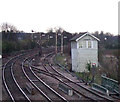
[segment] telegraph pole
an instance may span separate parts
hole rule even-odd
[[[41,39],[42,41],[41,36],[41,32],[40,35],[40,41],[39,42],[41,47],[42,43]]]
[[[31,37],[33,43],[33,32],[35,31],[31,30],[32,32]]]
[[[56,42],[55,40],[56,44],[54,45],[56,45],[55,50],[56,55],[57,53],[57,31],[56,33]]]
[[[61,54],[63,54],[63,34],[61,34]]]
[[[49,46],[49,33],[48,36],[47,43],[48,41],[47,46]]]

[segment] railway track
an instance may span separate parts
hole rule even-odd
[[[6,100],[14,102],[18,101],[22,101],[31,102],[33,98],[31,98],[31,96],[26,92],[25,88],[25,84],[24,82],[27,82],[28,82],[27,79],[22,78],[22,80],[20,78],[21,76],[24,77],[24,74],[22,73],[20,73],[21,61],[22,63],[23,59],[26,59],[24,58],[33,54],[31,53],[36,53],[36,49],[34,52],[34,50],[30,50],[30,51],[17,55],[11,58],[5,63],[4,62],[4,66],[2,68],[2,80],[4,85],[3,88],[7,89],[3,91],[6,93],[7,92],[6,96],[7,94],[7,97],[2,99],[4,100],[2,101],[8,101]],[[18,75],[16,74],[20,75],[17,78],[16,76]],[[23,82],[22,83],[23,79],[25,81]],[[23,83],[24,83],[23,87],[22,84]],[[17,72],[17,74],[15,73]],[[19,80],[18,78],[19,77]]]
[[[23,56],[23,54],[19,54],[21,55],[18,55],[14,57],[7,61],[9,62],[5,63],[2,73],[3,74],[2,79],[3,77],[3,84],[4,84],[7,91],[9,95],[10,100],[14,102],[18,100],[25,100],[30,102],[30,100],[27,96],[23,91],[19,85],[16,81],[15,77],[14,76],[12,68],[13,68],[14,63],[17,59],[18,58],[22,56]]]
[[[59,93],[59,91],[57,91],[52,87],[45,82],[42,78],[38,77],[38,75],[33,71],[39,71],[43,73],[44,73],[44,75],[48,76],[55,79],[60,82],[68,86],[74,90],[74,92],[75,92],[83,96],[87,99],[94,101],[103,100],[103,99],[106,101],[114,101],[110,99],[105,97],[102,97],[93,93],[87,89],[84,88],[84,86],[82,86],[72,80],[68,77],[64,75],[60,72],[54,67],[52,62],[50,59],[53,55],[53,53],[48,54],[43,60],[43,64],[42,64],[45,70],[40,70],[34,66],[31,65],[31,62],[33,58],[37,55],[38,55],[38,53],[33,55],[32,53],[36,53],[37,52],[34,52],[30,53],[25,53],[17,55],[8,60],[4,65],[2,71],[3,77],[2,75],[3,81],[3,83],[9,96],[9,100],[13,101],[14,102],[21,100],[24,100],[30,102],[35,101],[33,100],[32,100],[31,96],[27,94],[22,86],[21,82],[19,82],[20,78],[17,77],[17,75],[16,71],[15,71],[18,66],[22,68],[20,69],[19,69],[21,73],[21,76],[24,76],[24,82],[30,82],[36,89],[38,94],[42,95],[44,101],[48,101],[52,102],[61,101],[66,102],[70,101],[66,98],[65,98],[63,94]],[[89,94],[91,96],[85,96]],[[26,66],[27,64],[27,68]]]
[[[29,82],[33,83],[33,86],[44,96],[44,100],[51,101],[51,102],[59,99],[60,100],[65,102],[66,100],[66,102],[68,101],[54,90],[47,85],[47,84],[35,76],[35,75],[30,68],[30,71],[29,68],[27,70],[28,71],[30,72],[28,73],[27,71],[27,74],[26,73],[26,68],[24,68],[24,66],[25,62],[29,59],[25,59],[25,57],[30,56],[27,58],[30,58],[32,54],[33,53],[35,53],[35,52],[29,53],[27,53],[32,51],[25,52],[25,53],[20,54],[8,59],[8,61],[4,61],[4,64],[5,65],[1,66],[2,70],[2,80],[7,93],[8,93],[9,98],[8,96],[7,99],[3,100],[4,101],[8,100],[9,102],[9,100],[13,102],[20,101],[24,100],[29,102],[33,101],[29,94],[25,92],[25,90],[22,85],[19,77],[21,77],[16,75],[20,73],[16,73],[17,67],[22,67],[21,69],[24,73],[21,73],[20,68],[18,68],[21,74],[21,75],[23,78],[25,73],[25,77],[27,76],[27,80],[25,79],[23,79],[27,82]],[[38,80],[39,82],[41,81],[42,88],[41,86],[41,88],[37,86]],[[49,88],[50,91],[49,92],[51,96],[48,96],[46,90],[47,88],[47,92]],[[45,90],[42,91],[41,89],[43,89]],[[21,63],[22,61],[22,65]],[[46,54],[46,51],[45,52]],[[31,75],[30,73],[31,72]],[[31,76],[33,77],[30,77]]]
[[[35,70],[40,72],[42,71],[42,73],[43,73],[58,80],[60,82],[65,84],[65,82],[64,81],[65,81],[64,76],[60,75],[59,73],[56,73],[56,71],[53,70],[52,68],[51,71],[49,70],[48,66],[46,66],[46,64],[43,63],[42,65],[43,65],[43,66],[46,69],[46,71],[43,70],[41,70],[38,68],[35,67],[35,66],[30,66],[33,67],[34,72]],[[91,100],[94,101],[94,99],[92,99],[82,94],[76,90],[74,89],[74,91],[76,91],[75,93],[77,92],[77,93],[79,93],[80,95],[79,96],[81,96],[81,95],[84,97],[84,100],[87,100],[88,101],[89,100],[89,101]],[[44,61],[41,62],[46,62],[45,59],[43,59]],[[47,57],[45,57],[46,59],[49,56],[50,57],[49,55]],[[69,85],[66,84],[67,86]],[[53,72],[53,71],[55,71]],[[62,79],[61,79],[62,78]],[[63,81],[64,80],[64,81]]]
[[[28,56],[24,56],[24,57],[17,61],[16,62],[14,66],[15,67],[13,71],[14,71],[14,75],[17,80],[18,84],[20,85],[22,89],[26,94],[29,98],[31,102],[32,101],[33,102],[34,101],[41,100],[39,101],[43,101],[46,99],[39,93],[41,92],[37,91],[38,90],[33,87],[33,89],[28,89],[27,85],[31,85],[29,84],[30,82],[29,81],[24,74],[22,68],[22,63],[24,63],[24,59],[25,61],[26,57],[35,56],[33,54],[29,55],[28,53]],[[27,61],[26,66],[28,63]],[[21,68],[19,68],[20,65]]]
[[[37,68],[32,65],[30,65],[31,66],[31,68],[34,71],[34,73],[36,75],[36,77],[41,78],[46,81],[48,84],[50,84],[53,89],[56,90],[58,93],[61,93],[62,95],[65,96],[68,101],[79,101],[80,99],[79,98],[81,98],[81,100],[84,100],[85,101],[86,100],[86,101],[90,101],[88,98],[85,98],[85,97],[81,97],[81,95],[78,95],[78,94],[74,93],[74,95],[72,97],[67,95],[68,95],[62,92],[61,92],[61,90],[60,91],[58,87],[59,84],[56,85],[53,85],[57,83],[54,83],[54,80],[56,82],[57,80],[59,83],[58,78],[54,77],[54,75],[60,77],[60,75],[59,76],[57,74],[49,73],[47,71],[44,70],[41,70],[39,68]],[[40,75],[37,75],[37,73],[36,74],[35,73],[37,71],[37,72],[40,72]],[[48,79],[46,77],[49,77]],[[50,77],[53,79],[50,79]],[[41,73],[41,71],[43,72]],[[45,77],[44,75],[46,75]],[[49,82],[47,80],[49,80]],[[45,73],[43,74],[43,73]],[[57,79],[55,80],[55,79]],[[52,80],[50,81],[50,80]],[[44,77],[43,77],[44,76]],[[62,77],[62,76],[61,76]],[[50,79],[50,80],[49,80]],[[54,83],[54,84],[53,83]],[[65,100],[64,101],[65,101]]]
[[[103,96],[85,87],[85,86],[75,82],[66,76],[64,75],[53,67],[53,65],[51,63],[49,58],[51,58],[52,57],[52,53],[50,54],[48,54],[44,59],[43,58],[44,62],[47,62],[47,67],[45,63],[44,63],[42,64],[46,71],[47,72],[52,76],[58,80],[62,83],[63,83],[71,88],[76,92],[79,94],[83,95],[85,97],[94,101],[102,101],[100,100],[105,101],[113,101],[115,100],[110,97],[104,96]],[[47,57],[47,61],[46,59]],[[49,59],[49,62],[48,60]],[[34,67],[35,69],[35,66]],[[45,71],[44,72],[45,74]]]
[[[61,95],[48,85],[41,79],[32,71],[31,66],[30,68],[28,67],[29,68],[24,68],[24,64],[26,60],[27,62],[28,58],[26,58],[22,64],[22,69],[24,73],[27,78],[31,83],[35,88],[36,86],[36,88],[48,101],[53,102],[59,101],[68,102],[65,98]]]

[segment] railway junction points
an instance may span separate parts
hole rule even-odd
[[[30,102],[38,101],[39,102],[72,102],[72,101],[76,102],[85,101],[92,102],[94,101],[99,102],[101,101],[106,102],[113,101],[117,102],[120,98],[114,95],[110,96],[110,95],[93,90],[90,86],[86,85],[85,84],[82,80],[78,80],[77,77],[74,76],[70,73],[69,73],[55,64],[53,60],[55,56],[54,52],[48,50],[43,52],[43,53],[45,53],[40,56],[39,55],[39,51],[37,50],[32,50],[27,52],[19,54],[10,58],[6,60],[3,59],[2,74],[3,85],[2,87],[3,97],[2,95],[3,102],[8,100],[12,102],[22,101],[24,100]]]

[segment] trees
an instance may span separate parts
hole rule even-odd
[[[53,32],[53,28],[49,28],[48,30],[47,28],[47,33]]]
[[[2,23],[1,26],[1,30],[5,32],[17,32],[18,31],[16,27],[13,25],[6,23]]]
[[[28,37],[27,33],[25,37],[25,33],[21,33],[24,35],[21,35],[25,38],[21,40],[18,39],[20,33],[18,33],[18,31],[15,26],[11,25],[7,23],[3,23],[1,26],[2,34],[1,33],[2,37],[2,53],[4,54],[8,54],[12,52],[17,51],[31,49],[35,47],[36,47],[36,43],[31,41],[32,40]]]
[[[17,40],[17,37],[16,32],[18,32],[17,28],[13,25],[6,23],[2,23],[0,27],[2,31],[2,39],[5,40]]]
[[[56,27],[54,28],[56,33],[58,34],[59,32],[61,34],[64,30],[64,29],[60,27]]]

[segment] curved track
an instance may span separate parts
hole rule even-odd
[[[5,63],[3,70],[3,72],[2,79],[3,77],[3,82],[8,93],[10,97],[10,99],[14,102],[18,100],[25,100],[30,102],[30,100],[27,96],[23,91],[17,82],[14,76],[13,71],[12,69],[14,64],[18,57],[19,59],[22,55],[23,57],[23,54],[19,54],[21,55],[18,55],[14,57],[7,61],[9,62]],[[17,91],[17,95],[16,93]]]
[[[29,68],[24,68],[24,64],[26,60],[27,62],[28,58],[26,58],[22,64],[22,69],[25,75],[29,81],[30,81],[33,86],[37,88],[37,89],[48,101],[53,102],[54,100],[54,102],[58,101],[62,101],[67,102],[67,100],[62,96],[58,93],[52,88],[48,85],[41,79],[32,71],[31,66],[30,68],[28,67]]]
[[[103,101],[113,101],[115,100],[110,97],[104,96],[102,96],[102,95],[95,92],[87,88],[83,85],[75,82],[66,76],[64,75],[60,72],[54,67],[52,61],[51,63],[50,59],[53,55],[53,53],[51,53],[47,55],[43,60],[44,63],[42,64],[46,71],[43,71],[46,75],[53,76],[62,83],[68,86],[73,89],[73,90],[79,94],[80,94],[85,97],[94,101],[102,100]],[[34,67],[35,70],[35,66],[31,66]],[[48,64],[45,63],[46,61],[47,63]],[[36,70],[38,70],[37,67]],[[48,71],[49,74],[47,74]]]
[[[27,94],[29,93],[26,93],[21,83],[21,82],[30,82],[34,87],[39,95],[42,95],[44,101],[56,102],[57,101],[64,102],[68,102],[69,99],[68,99],[62,94],[60,92],[49,85],[40,77],[33,71],[38,71],[47,76],[53,78],[59,82],[64,84],[74,90],[74,92],[84,97],[89,100],[96,101],[100,100],[109,101],[113,101],[112,99],[101,95],[94,92],[90,90],[84,86],[78,83],[77,83],[73,80],[65,75],[55,67],[53,65],[52,59],[51,59],[54,54],[55,53],[51,53],[46,56],[45,57],[42,61],[42,65],[44,68],[45,69],[41,70],[32,65],[32,59],[39,55],[37,51],[34,52],[32,51],[24,53],[23,53],[11,58],[4,64],[2,72],[3,83],[7,91],[9,96],[9,100],[13,101],[14,102],[20,100],[24,100],[29,102],[33,101],[30,95]],[[22,78],[24,75],[24,81],[22,79],[22,81],[18,81],[20,80],[19,76],[16,75],[19,73],[21,73]],[[18,66],[20,67],[17,73],[16,72]],[[31,53],[35,53],[34,55]],[[90,96],[87,96],[88,95]]]
[[[59,99],[59,100],[68,102],[67,101],[65,98],[60,95],[46,84],[41,80],[35,76],[35,75],[30,68],[24,68],[24,64],[26,64],[26,63],[29,59],[30,58],[36,55],[36,54],[35,55],[31,54],[34,53],[36,53],[36,52],[30,51],[25,53],[17,55],[9,59],[4,65],[3,67],[2,65],[2,75],[3,83],[7,93],[8,93],[9,98],[5,99],[6,100],[10,101],[11,100],[12,102],[21,101],[26,101],[30,102],[35,100],[32,100],[31,96],[27,94],[26,93],[23,86],[20,85],[23,85],[19,82],[22,82],[18,77],[22,76],[24,78],[27,78],[27,80],[23,79],[26,80],[22,83],[27,82],[31,82],[36,89],[40,92],[38,96],[37,97],[42,94],[42,98],[44,95],[44,99],[43,97],[42,101],[47,100],[45,101],[49,101],[51,102]],[[41,88],[36,85],[38,84],[31,79],[34,79],[38,81],[41,81],[42,85],[43,84]],[[49,93],[47,96],[48,88],[49,89]],[[20,68],[21,66],[23,68]],[[23,71],[23,73],[20,72]],[[18,73],[20,75],[17,75]],[[32,53],[30,53],[28,52],[30,52]],[[39,54],[37,53],[37,54],[37,55]],[[27,65],[28,64],[29,64],[28,62]],[[18,66],[19,68],[17,68]],[[27,73],[26,71],[27,69]],[[17,71],[17,74],[16,73]],[[24,76],[25,74],[25,77]],[[25,87],[25,84],[24,85]],[[44,90],[41,90],[42,89]],[[52,96],[49,96],[50,95]]]
[[[11,102],[22,101],[31,102],[31,100],[35,98],[30,98],[32,97],[30,95],[27,91],[26,93],[25,87],[26,85],[25,83],[29,81],[26,78],[25,80],[24,74],[20,72],[21,68],[21,65],[22,61],[26,58],[24,57],[30,56],[33,54],[31,53],[36,53],[36,49],[35,51],[33,50],[29,50],[31,51],[26,51],[26,52],[15,56],[11,58],[5,63],[4,62],[4,66],[2,68],[2,79],[4,86],[4,87],[6,90],[7,91],[3,90],[6,92],[7,92],[7,97],[2,100],[5,101],[13,101]],[[25,85],[20,85],[23,83]],[[24,77],[21,79],[19,78]]]

